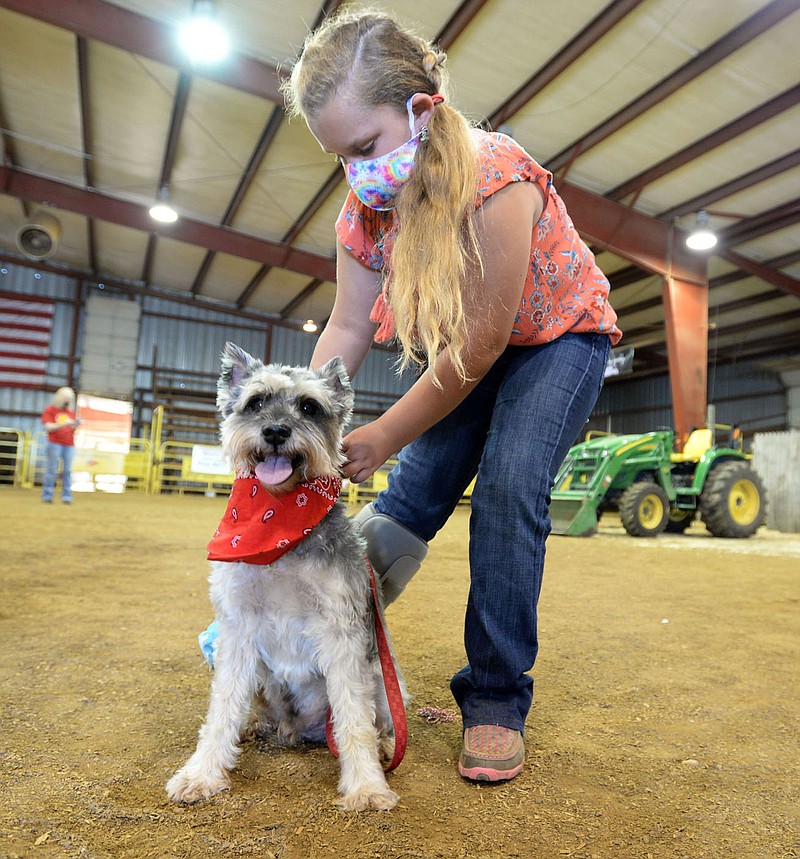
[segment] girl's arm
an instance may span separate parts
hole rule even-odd
[[[436,372],[442,387],[436,387],[428,373],[424,374],[407,393],[375,421],[348,434],[344,441],[344,451],[349,461],[343,473],[355,482],[363,481],[393,454],[435,424],[461,403],[488,371],[508,345],[530,263],[532,229],[542,214],[544,201],[540,189],[531,183],[520,182],[508,185],[486,201],[476,217],[484,269],[482,280],[469,292],[472,296],[468,308],[468,339],[462,357],[470,381],[462,383],[454,369],[447,349],[442,351],[436,360]]]
[[[342,245],[337,244],[337,291],[334,306],[328,323],[320,336],[312,357],[311,366],[316,369],[335,356],[342,356],[351,380],[360,367],[371,345],[377,325],[369,320],[370,312],[380,291],[381,275],[358,262]]]

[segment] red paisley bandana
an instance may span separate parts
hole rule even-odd
[[[293,491],[277,496],[272,494],[252,475],[235,478],[225,514],[207,547],[209,560],[232,562],[237,561],[263,565],[271,564],[282,555],[299,544],[335,505],[341,490],[341,480],[334,476],[317,478],[313,481],[300,483]]]

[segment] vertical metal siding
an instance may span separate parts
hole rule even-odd
[[[709,372],[709,403],[715,405],[717,423],[738,424],[748,436],[761,429],[779,428],[786,425],[786,397],[785,388],[778,374],[753,364],[724,365]],[[623,433],[640,433],[673,426],[672,401],[669,375],[645,379],[616,382],[605,386],[592,416],[592,427],[613,431]]]
[[[795,533],[800,532],[800,482],[795,478],[800,470],[800,430],[791,430],[787,432],[773,433],[757,433],[754,438],[753,449],[753,465],[764,483],[767,500],[767,527],[784,532]]]
[[[151,390],[153,382],[150,367],[156,347],[158,366],[164,371],[187,370],[209,374],[208,388],[219,371],[219,356],[225,342],[232,341],[256,357],[265,359],[268,342],[271,346],[270,361],[292,364],[307,364],[318,338],[303,332],[274,325],[270,342],[266,324],[236,319],[229,314],[173,302],[166,297],[149,295],[136,298],[143,310],[138,347],[136,385],[139,390]],[[715,404],[718,423],[739,423],[746,436],[758,430],[783,429],[786,425],[786,391],[779,375],[751,363],[709,368],[709,399]],[[664,376],[606,384],[591,419],[591,427],[618,432],[644,432],[673,425],[669,376]],[[56,304],[51,350],[53,355],[67,356],[71,345],[76,281],[72,278],[8,264],[0,266],[0,290],[53,298]],[[390,400],[401,396],[415,381],[414,372],[397,377],[393,352],[372,348],[353,383],[357,392],[379,393]],[[49,400],[47,392],[0,388],[0,424],[38,430],[38,420],[4,417],[4,412],[40,412]],[[56,386],[66,383],[67,358],[50,358],[46,384]],[[83,320],[79,318],[78,361],[80,354]]]

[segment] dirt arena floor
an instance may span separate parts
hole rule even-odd
[[[1,488],[2,560],[0,591],[0,857],[20,857],[262,857],[266,859],[372,859],[460,859],[464,857],[694,859],[800,857],[799,794],[800,536],[765,532],[749,541],[714,540],[696,526],[685,536],[636,541],[611,521],[592,539],[551,538],[541,610],[541,654],[535,670],[536,697],[526,731],[527,761],[523,775],[505,785],[481,787],[464,782],[454,769],[460,738],[460,720],[428,722],[416,712],[421,708],[452,708],[447,681],[463,660],[461,623],[468,584],[466,563],[467,511],[460,509],[432,545],[428,563],[387,617],[414,701],[409,709],[410,746],[402,766],[388,777],[402,799],[392,813],[341,813],[334,807],[337,765],[324,746],[284,751],[262,741],[247,744],[229,790],[201,806],[181,807],[167,800],[163,784],[193,749],[206,706],[210,675],[201,658],[195,636],[210,621],[204,548],[225,506],[224,498],[79,495],[72,506],[41,504],[37,492]]]

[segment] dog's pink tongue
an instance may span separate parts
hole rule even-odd
[[[255,469],[255,475],[260,482],[265,485],[277,485],[288,479],[292,473],[292,468],[290,460],[284,456],[274,455],[269,455],[265,461],[258,463]]]

